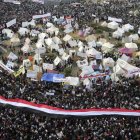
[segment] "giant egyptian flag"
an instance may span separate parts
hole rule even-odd
[[[85,117],[92,116],[109,115],[116,115],[133,116],[140,116],[140,110],[136,110],[120,109],[87,109],[71,110],[66,110],[54,107],[53,107],[46,105],[41,104],[37,104],[23,100],[19,99],[6,99],[1,96],[0,97],[0,104],[4,104],[9,105],[16,107],[23,108],[27,108],[29,110],[33,110],[48,114],[49,115],[54,115],[67,117],[65,116],[76,116],[83,117],[81,116]]]

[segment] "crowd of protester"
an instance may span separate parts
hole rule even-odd
[[[108,16],[119,18],[121,18],[123,20],[123,24],[127,24],[128,23],[132,24],[135,28],[139,28],[139,24],[140,18],[138,8],[139,10],[139,1],[137,0],[132,1],[130,0],[126,0],[122,1],[118,0],[110,0],[109,2],[95,3],[87,3],[84,1],[79,1],[81,2],[83,6],[75,7],[77,8],[70,6],[70,4],[62,1],[62,2],[57,5],[51,5],[47,3],[44,5],[36,3],[34,3],[28,0],[27,1],[23,0],[21,0],[21,4],[20,5],[16,5],[11,3],[8,3],[0,2],[0,13],[1,17],[0,24],[1,26],[5,25],[5,23],[15,18],[17,18],[17,20],[19,24],[23,21],[26,21],[32,18],[32,15],[40,14],[50,12],[54,15],[62,16],[65,15],[67,16],[72,15],[83,23],[85,21],[92,21],[92,19],[96,17],[92,15],[96,15],[99,19],[104,20],[108,18]]]
[[[100,108],[119,108],[136,109],[140,109],[140,97],[139,92],[140,94],[139,82],[133,78],[128,79],[126,78],[122,78],[122,80],[114,84],[111,80],[104,80],[103,78],[99,78],[95,80],[92,81],[92,85],[89,87],[84,86],[81,82],[81,85],[76,87],[71,86],[67,86],[57,83],[46,82],[42,81],[38,82],[34,81],[30,81],[26,79],[26,74],[25,72],[25,76],[18,77],[16,78],[6,74],[8,73],[1,72],[0,75],[1,78],[0,83],[0,95],[1,95],[6,98],[20,98],[29,101],[42,104],[46,104],[52,106],[67,109]],[[52,93],[55,95],[51,96],[47,93]]]
[[[17,77],[9,74],[1,68],[0,70],[0,95],[8,99],[13,99],[17,98],[22,99],[39,104],[44,104],[68,110],[96,108],[123,108],[133,110],[140,110],[140,90],[139,86],[140,84],[136,77],[128,78],[121,77],[121,79],[117,82],[112,82],[111,79],[105,80],[105,77],[93,79],[90,86],[86,86],[81,82],[79,86],[64,85],[61,83],[55,83],[40,81],[32,81],[26,78],[26,73]],[[126,117],[108,116],[85,118],[57,118],[57,116],[53,118],[29,111],[7,106],[0,105],[0,139],[5,140],[13,140],[17,139],[22,140],[26,139],[37,140],[108,140],[140,140],[140,117]],[[102,20],[106,19],[109,16],[123,19],[123,23],[129,23],[133,25],[137,28],[139,27],[139,12],[135,16],[129,13],[130,11],[139,8],[138,0],[129,1],[112,1],[108,3],[100,4],[101,3],[93,4],[82,3],[83,7],[74,8],[68,4],[62,3],[56,6],[50,5],[42,5],[22,0],[20,5],[16,5],[8,3],[0,2],[0,14],[1,18],[0,23],[2,29],[5,23],[13,18],[17,18],[18,24],[21,24],[21,21],[26,21],[31,19],[32,15],[41,14],[50,12],[54,15],[62,16],[65,15],[73,15],[81,24],[85,21],[89,22],[93,20],[92,14],[94,14]],[[19,55],[18,63],[21,63],[23,59],[22,54],[19,48],[18,57]],[[72,64],[74,60],[70,59],[65,67]],[[51,63],[54,61],[49,58],[42,58],[47,61]],[[55,70],[61,71],[64,67],[58,66]],[[8,59],[2,56],[2,61],[5,63]],[[15,49],[10,47],[7,49]]]
[[[41,115],[41,114],[32,113],[24,110],[13,109],[9,107],[4,107],[0,106],[0,139],[5,140],[16,140],[14,139],[23,140],[27,139],[34,140],[139,140],[140,138],[140,118],[138,117],[119,117],[115,116],[107,117],[103,117],[81,118],[53,118]]]

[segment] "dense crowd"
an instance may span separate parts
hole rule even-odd
[[[135,110],[140,110],[140,83],[137,77],[127,78],[121,77],[118,82],[114,82],[110,79],[106,79],[106,77],[102,77],[91,80],[90,86],[85,86],[82,81],[79,86],[64,85],[61,83],[54,83],[42,81],[34,81],[26,78],[27,71],[25,69],[25,74],[15,77],[2,69],[0,69],[0,95],[8,99],[13,99],[17,98],[22,99],[39,104],[43,104],[68,110],[98,108],[117,108]],[[37,140],[140,140],[140,117],[128,117],[108,116],[84,118],[78,118],[74,117],[68,118],[60,118],[57,116],[53,118],[49,116],[44,116],[44,114],[33,113],[32,111],[24,110],[17,108],[1,105],[0,106],[0,139],[5,140],[16,140],[14,139],[22,140],[26,139]],[[18,22],[16,26],[20,25],[22,21],[26,21],[32,18],[32,15],[42,14],[50,12],[54,15],[60,16],[67,15],[65,16],[71,15],[78,21],[79,25],[85,25],[82,23],[91,21],[96,17],[92,15],[94,14],[102,20],[105,20],[109,16],[123,19],[123,23],[129,23],[138,28],[140,19],[139,12],[135,15],[128,13],[132,10],[139,8],[139,0],[123,1],[112,1],[108,3],[97,3],[92,4],[82,3],[84,6],[75,8],[68,4],[62,3],[56,6],[50,5],[42,5],[28,1],[22,0],[20,5],[16,5],[8,3],[0,2],[0,15],[1,19],[0,22],[1,28],[4,28],[5,23],[16,17]],[[19,58],[17,64],[21,64],[23,60],[23,55],[31,55],[29,54],[23,54],[20,47],[16,49],[10,46],[5,49],[15,52],[16,50]],[[74,63],[72,59],[70,59],[63,66],[59,65],[54,69],[60,72],[66,67],[70,66]],[[53,59],[43,57],[43,62],[53,63]],[[103,57],[112,57],[116,62],[117,58],[114,54],[107,54]],[[6,56],[2,56],[3,63],[6,64],[7,60]],[[68,47],[66,43],[62,48]],[[18,66],[13,70],[18,70]],[[134,64],[139,67],[138,63]],[[96,48],[100,50],[100,48]]]
[[[87,3],[84,1],[79,1],[81,2],[83,6],[81,8],[80,6],[75,8],[69,5],[71,4],[67,3],[64,3],[63,1],[57,5],[51,5],[46,3],[45,5],[37,4],[39,3],[34,3],[30,1],[21,0],[21,4],[20,5],[16,5],[9,3],[0,2],[0,6],[1,12],[0,10],[1,19],[0,24],[1,26],[5,25],[5,23],[13,19],[13,18],[17,18],[17,20],[19,24],[23,21],[26,21],[32,18],[32,15],[40,14],[50,12],[54,15],[61,16],[65,15],[67,16],[72,15],[83,23],[87,21],[91,21],[96,17],[92,15],[96,15],[99,19],[104,20],[108,18],[108,16],[119,18],[121,18],[123,20],[123,24],[125,24],[129,23],[133,25],[134,25],[135,28],[139,28],[139,24],[140,18],[138,8],[139,10],[139,1],[137,0],[132,1],[130,0],[121,1],[119,0],[115,0],[103,3]]]
[[[4,107],[0,106],[0,139],[5,140],[16,140],[14,139],[23,140],[27,139],[34,140],[139,140],[140,138],[140,119],[138,116],[137,118],[133,117],[103,117],[81,118],[52,118],[29,112],[16,109],[13,109],[8,107]]]
[[[120,81],[114,84],[111,80],[105,80],[101,78],[92,81],[92,85],[89,87],[84,86],[81,82],[81,85],[77,87],[73,86],[67,86],[57,83],[51,83],[42,81],[42,82],[27,81],[26,76],[16,77],[18,78],[16,78],[12,76],[6,74],[8,73],[1,72],[0,75],[1,79],[0,80],[0,95],[4,96],[6,98],[19,98],[27,100],[32,102],[50,105],[51,106],[67,109],[72,109],[93,108],[119,108],[136,109],[140,109],[140,97],[139,92],[140,94],[139,82],[133,78],[128,79],[124,78]],[[55,94],[53,96],[49,94],[47,93],[51,93]]]

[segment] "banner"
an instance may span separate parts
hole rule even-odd
[[[37,72],[35,71],[28,70],[26,76],[27,78],[31,78],[36,79],[37,77]]]
[[[43,63],[43,69],[46,70],[53,70],[53,64],[47,63]]]
[[[110,21],[113,21],[121,23],[122,21],[122,19],[118,18],[108,17],[109,22]]]
[[[84,74],[86,75],[82,75],[81,73],[80,78],[82,79],[91,78],[95,78],[107,76],[109,75],[106,73],[96,73],[95,71],[95,73],[88,75]]]
[[[13,70],[9,68],[4,64],[1,62],[0,63],[0,67],[7,71],[7,72],[11,74],[11,73],[15,72]]]
[[[52,16],[51,15],[51,13],[46,13],[48,14],[39,15],[35,15],[31,18],[35,19],[44,18]]]
[[[44,4],[44,0],[32,0],[32,1],[37,3]]]
[[[15,24],[16,24],[16,19],[14,19],[6,23],[6,26],[9,27]]]
[[[12,3],[15,4],[19,4],[17,5],[21,4],[20,1],[12,0],[4,0],[4,2]]]
[[[17,71],[12,74],[16,77],[20,75],[22,72],[23,74],[25,70],[24,67],[22,67]]]
[[[70,110],[67,110],[59,108],[46,105],[40,104],[36,104],[32,102],[24,101],[26,100],[16,99],[6,99],[1,96],[0,97],[0,103],[3,104],[11,105],[12,106],[22,108],[26,108],[31,111],[32,110],[39,111],[43,113],[45,113],[51,115],[56,115],[54,116],[58,115],[66,117],[69,116],[73,116],[86,117],[93,116],[110,115],[115,115],[132,116],[138,116],[136,117],[140,116],[140,110],[136,110],[122,109],[115,108],[113,109],[109,108],[111,109],[93,109],[95,108],[87,109]]]
[[[50,73],[44,73],[41,79],[43,81],[53,82],[57,83],[62,82],[64,78],[64,74],[60,74]]]

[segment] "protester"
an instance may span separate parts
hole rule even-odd
[[[92,140],[90,139],[98,140],[102,139],[119,140],[129,139],[138,140],[140,139],[140,122],[139,117],[135,118],[127,117],[99,117],[85,118],[87,119],[81,118],[48,118],[48,117],[33,113],[29,113],[28,111],[24,111],[10,108],[11,107],[2,107],[1,105],[0,110],[1,110],[0,117],[0,125],[1,123],[0,132],[0,138],[4,140],[15,139],[34,139],[45,140],[43,139],[52,140]]]

